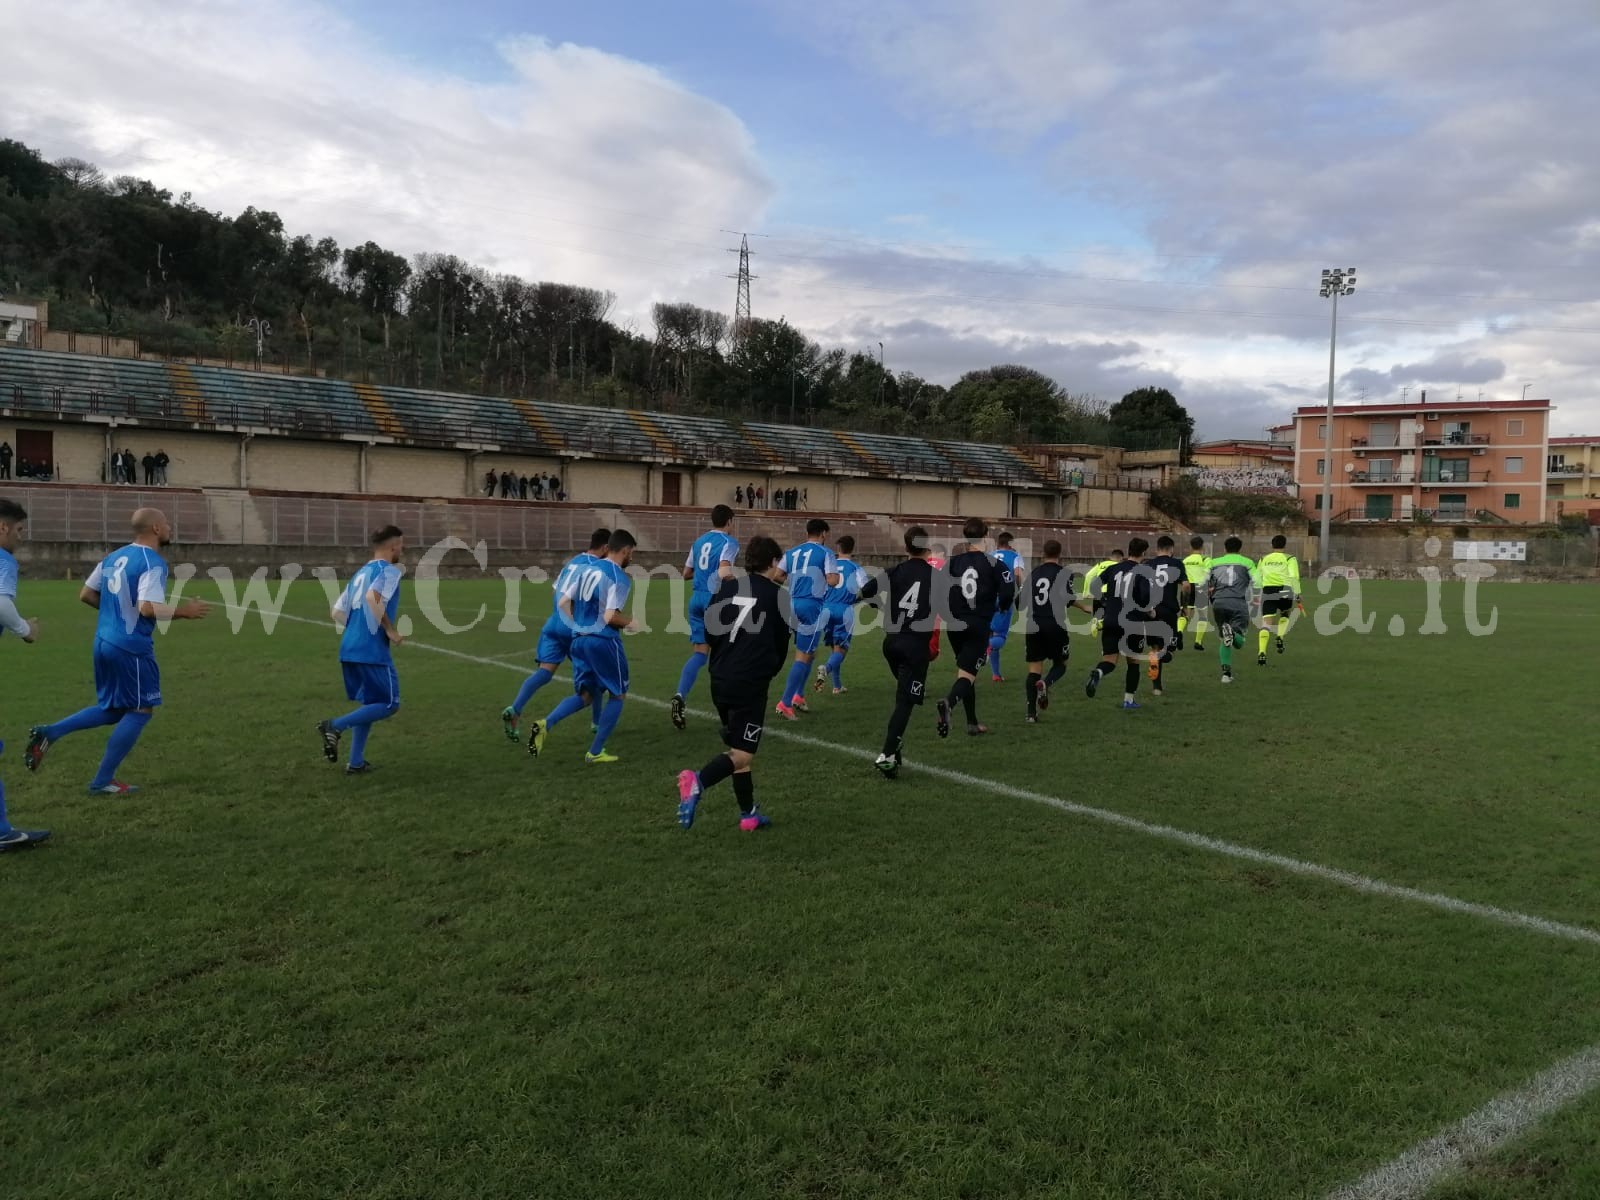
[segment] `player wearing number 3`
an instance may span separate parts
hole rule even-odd
[[[158,551],[171,543],[172,529],[161,511],[146,507],[131,515],[133,540],[98,563],[80,592],[80,601],[98,612],[92,662],[98,703],[54,724],[32,728],[24,758],[28,770],[37,771],[50,745],[73,732],[114,724],[100,767],[88,788],[91,794],[129,795],[138,789],[116,779],[116,770],[131,751],[163,699],[152,637],[158,621],[203,619],[210,606],[194,598],[174,605],[164,601],[168,567]]]
[[[683,579],[693,581],[688,613],[691,641],[691,653],[682,670],[676,691],[671,700],[670,712],[673,725],[682,731],[686,726],[685,702],[709,656],[710,650],[706,633],[705,612],[721,583],[733,577],[733,566],[737,559],[739,544],[728,531],[735,514],[729,506],[719,504],[711,510],[712,529],[693,542],[683,568]]]

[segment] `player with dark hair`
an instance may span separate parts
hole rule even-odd
[[[794,659],[776,707],[776,712],[786,720],[795,720],[797,711],[805,711],[804,687],[816,649],[821,644],[826,620],[824,598],[829,590],[840,586],[841,578],[833,552],[819,540],[829,532],[828,522],[813,517],[806,525],[808,540],[793,547],[783,555],[782,568],[787,579],[794,622]]]
[[[1154,620],[1146,630],[1146,649],[1150,659],[1149,674],[1155,695],[1160,696],[1164,693],[1163,666],[1172,661],[1173,650],[1178,644],[1176,631],[1182,609],[1182,591],[1185,585],[1186,574],[1184,563],[1175,556],[1176,543],[1171,536],[1163,534],[1156,541],[1157,555],[1144,563],[1153,590]]]
[[[1092,608],[1091,632],[1098,634],[1103,627],[1100,579],[1103,573],[1124,560],[1124,550],[1118,546],[1107,551],[1104,559],[1090,567],[1084,576],[1083,587],[1083,594],[1090,597]]]
[[[1191,553],[1183,559],[1186,581],[1183,594],[1183,609],[1179,617],[1176,649],[1183,649],[1186,630],[1191,624],[1195,630],[1193,649],[1203,650],[1203,641],[1207,628],[1208,601],[1204,589],[1212,559],[1205,553],[1206,539],[1198,533],[1190,538]]]
[[[835,557],[840,579],[838,586],[829,588],[824,597],[826,620],[823,642],[830,647],[831,653],[826,663],[818,668],[814,688],[819,691],[831,683],[833,695],[841,694],[846,690],[842,681],[842,664],[852,645],[855,622],[855,605],[867,577],[866,571],[853,559],[856,543],[852,535],[843,535],[836,541],[837,551]]]
[[[745,550],[745,577],[724,577],[703,615],[710,649],[709,666],[712,700],[719,717],[725,750],[697,771],[685,770],[678,773],[678,821],[686,831],[693,825],[699,800],[705,791],[730,776],[740,815],[740,830],[751,832],[767,827],[771,822],[755,805],[752,766],[760,745],[772,680],[783,670],[790,637],[784,592],[780,586],[782,549],[773,538],[758,535]]]
[[[1038,713],[1049,707],[1049,690],[1065,675],[1069,654],[1069,634],[1063,617],[1068,608],[1088,612],[1090,607],[1077,601],[1073,592],[1071,572],[1064,570],[1060,560],[1062,545],[1052,538],[1042,546],[1043,560],[1029,576],[1028,588],[1030,625],[1025,636],[1025,653],[1027,661],[1026,702],[1026,723],[1038,723]],[[1047,662],[1051,665],[1048,674],[1043,671]]]
[[[552,584],[553,605],[552,612],[540,630],[536,647],[537,669],[524,680],[512,704],[503,710],[501,715],[505,736],[514,743],[519,740],[518,725],[521,714],[534,695],[552,680],[555,671],[570,655],[573,631],[558,603],[559,597],[566,584],[584,568],[607,557],[611,530],[601,527],[592,533],[587,551],[578,553],[564,565]],[[594,715],[597,723],[600,716],[597,704]]]
[[[1001,653],[1011,630],[1014,612],[1020,607],[1024,594],[1025,564],[1021,554],[1013,548],[1013,534],[1001,531],[995,538],[996,546],[992,557],[1012,574],[1016,600],[1014,604],[997,609],[992,620],[987,655],[993,683],[1005,683],[1001,660]]]
[[[877,606],[883,616],[884,632],[882,654],[896,682],[896,702],[888,724],[884,746],[874,765],[887,778],[895,778],[902,764],[904,737],[915,708],[924,703],[928,667],[934,651],[931,635],[935,627],[933,607],[936,573],[929,560],[927,531],[919,525],[905,531],[904,542],[907,558],[884,574],[874,574],[862,585],[859,600]]]
[[[404,643],[397,622],[404,539],[401,529],[390,524],[371,534],[374,557],[355,574],[332,609],[333,623],[341,629],[340,658],[347,698],[361,706],[346,715],[318,722],[317,729],[326,761],[337,763],[342,733],[353,731],[346,775],[368,774],[375,767],[365,759],[365,746],[373,724],[396,715],[400,706],[399,680],[392,659],[392,647]]]
[[[1261,588],[1262,627],[1258,637],[1258,665],[1267,665],[1266,649],[1272,636],[1271,624],[1275,615],[1276,651],[1284,654],[1286,637],[1291,625],[1291,618],[1302,587],[1298,559],[1286,552],[1287,537],[1278,533],[1271,540],[1271,551],[1257,562],[1257,581]]]
[[[558,595],[557,603],[573,631],[571,654],[575,693],[561,701],[544,722],[530,722],[528,752],[536,757],[542,752],[547,735],[559,722],[605,698],[585,760],[588,764],[609,764],[619,760],[606,749],[608,739],[619,721],[629,687],[629,670],[620,635],[635,625],[624,611],[633,587],[627,571],[637,541],[627,530],[617,529],[610,535],[607,558],[587,565],[569,579]]]
[[[1119,659],[1127,658],[1125,692],[1121,707],[1127,712],[1141,708],[1135,699],[1139,682],[1140,657],[1146,653],[1144,629],[1147,618],[1153,612],[1154,600],[1149,573],[1141,569],[1148,542],[1136,537],[1129,540],[1126,558],[1101,573],[1095,584],[1101,589],[1102,611],[1101,645],[1102,657],[1091,673],[1085,687],[1086,696],[1093,698],[1102,679],[1113,671]]]
[[[704,613],[720,583],[732,577],[739,545],[728,531],[734,516],[732,508],[720,503],[710,511],[712,528],[692,542],[683,570],[683,579],[693,581],[688,611],[691,642],[691,653],[682,670],[676,691],[671,700],[670,712],[672,724],[681,731],[686,725],[685,702],[709,656],[704,620]]]
[[[1225,555],[1212,561],[1206,583],[1206,590],[1214,619],[1218,625],[1221,637],[1219,652],[1222,674],[1221,683],[1232,683],[1232,652],[1245,646],[1245,632],[1250,626],[1250,596],[1257,565],[1241,554],[1243,543],[1238,536],[1229,536],[1224,543]]]
[[[969,736],[977,736],[989,732],[977,719],[975,683],[979,664],[986,654],[995,613],[1014,604],[1015,596],[1013,574],[988,554],[983,544],[989,528],[981,518],[968,518],[963,528],[964,545],[951,558],[940,579],[941,599],[950,615],[949,642],[956,661],[958,675],[947,697],[937,702],[937,731],[940,737],[948,737],[951,712],[958,703],[963,707]]]
[[[15,604],[19,583],[19,568],[13,552],[27,513],[20,505],[8,499],[0,499],[0,638],[8,630],[26,644],[35,643],[38,632],[38,620],[22,618]],[[3,784],[0,784],[0,851],[31,847],[51,837],[50,831],[17,829],[10,824],[6,808]],[[3,462],[9,469],[10,453],[8,443]]]
[[[172,541],[172,528],[164,513],[154,508],[142,508],[131,514],[133,541],[103,558],[78,593],[80,602],[98,611],[92,662],[98,703],[49,726],[32,727],[23,765],[36,772],[50,745],[73,732],[101,726],[114,726],[98,771],[87,789],[93,794],[126,796],[139,790],[115,778],[115,771],[132,750],[163,699],[153,637],[157,621],[204,619],[211,606],[196,598],[169,605],[164,598],[169,566],[158,552]]]

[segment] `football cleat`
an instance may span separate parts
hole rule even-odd
[[[377,770],[376,764],[369,762],[364,762],[358,765],[356,764],[350,764],[346,766],[344,773],[347,776],[358,776],[372,773]]]
[[[0,852],[31,847],[49,839],[51,832],[47,830],[31,830],[9,829],[0,834]]]
[[[980,723],[967,724],[967,734],[974,737],[985,735],[989,733],[988,727]]]
[[[936,702],[936,733],[941,738],[947,738],[950,730],[950,710],[948,700],[941,699]]]
[[[514,743],[519,742],[519,715],[514,708],[508,706],[502,711],[501,716],[504,733],[507,739]]]
[[[1042,712],[1049,708],[1049,689],[1042,679],[1035,682],[1035,699],[1038,710]]]
[[[1164,690],[1158,687],[1152,689],[1152,694],[1157,697],[1160,697],[1164,695]]]
[[[680,731],[686,729],[686,707],[684,697],[680,694],[674,694],[670,703],[670,712],[672,725]]]
[[[87,789],[90,795],[127,796],[138,793],[139,787],[114,780],[109,783],[100,787],[91,786]]]
[[[1181,633],[1176,634],[1174,648],[1180,651],[1184,649],[1185,634]]]
[[[1267,665],[1267,656],[1264,651],[1258,654],[1258,665],[1263,666]]]
[[[875,760],[874,766],[885,778],[892,779],[896,777],[900,764],[895,756],[880,753]]]
[[[29,740],[24,752],[24,763],[27,770],[31,772],[36,772],[41,764],[51,743],[41,727],[34,727],[29,730]]]
[[[809,705],[803,693],[798,693],[791,699],[790,706],[796,713],[804,713],[809,712]]]
[[[680,800],[677,812],[679,825],[685,830],[692,828],[701,794],[701,788],[697,773],[691,770],[682,770],[678,776],[678,787]]]
[[[1138,702],[1131,700],[1124,700],[1121,704],[1122,711],[1133,711],[1138,710],[1142,707]]]
[[[1024,724],[1037,725],[1040,723],[1040,718],[1036,715],[1027,715],[1024,719]]]
[[[546,726],[538,721],[530,721],[528,728],[528,754],[532,757],[538,757],[543,750],[547,734]]]
[[[620,761],[619,756],[610,753],[603,749],[598,754],[586,751],[585,758],[586,764],[610,764]]]
[[[991,675],[991,682],[995,684],[1002,684],[1006,682],[1005,676],[997,675]]]
[[[1231,668],[1224,668],[1220,682],[1223,684],[1232,684],[1233,678]]]
[[[775,709],[776,714],[788,721],[795,721],[799,719],[796,712],[791,706],[779,701]]]
[[[741,817],[739,824],[741,831],[752,832],[771,826],[771,822],[769,818],[758,810],[752,810],[752,812]]]
[[[323,756],[329,763],[337,763],[339,754],[340,732],[334,729],[330,720],[323,720],[318,723],[316,728],[321,739]]]
[[[1095,697],[1099,683],[1101,679],[1101,674],[1097,671],[1092,671],[1085,685],[1085,695],[1092,700]]]
[[[1275,639],[1276,652],[1281,655],[1285,652],[1285,641],[1283,637],[1280,636]]]
[[[824,688],[828,686],[829,679],[826,667],[822,665],[818,665],[813,685],[813,690],[820,693]]]

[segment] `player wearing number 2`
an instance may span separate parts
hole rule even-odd
[[[153,637],[157,621],[201,619],[210,606],[194,598],[174,605],[164,602],[168,566],[158,551],[171,543],[172,529],[163,512],[147,507],[132,514],[133,541],[99,562],[80,591],[79,600],[98,612],[92,662],[98,703],[52,725],[32,728],[24,762],[30,771],[37,771],[50,745],[73,732],[114,724],[101,764],[88,789],[92,794],[129,795],[138,789],[115,778],[117,769],[135,745],[162,697]]]
[[[673,725],[682,731],[686,726],[685,702],[709,656],[710,648],[707,640],[704,616],[713,595],[722,583],[733,576],[739,545],[728,531],[734,516],[732,508],[721,503],[711,510],[712,528],[693,542],[683,568],[684,579],[693,581],[688,613],[691,641],[691,653],[682,670],[676,691],[671,700],[670,712]]]
[[[783,557],[781,567],[787,578],[794,621],[794,659],[776,707],[776,712],[786,720],[795,720],[797,711],[805,711],[804,689],[815,651],[821,643],[828,620],[823,600],[829,590],[840,586],[841,577],[834,554],[819,540],[829,532],[829,524],[814,517],[806,525],[808,540],[790,549]]]
[[[721,733],[726,749],[698,771],[684,770],[678,774],[678,820],[685,830],[692,826],[703,791],[730,777],[739,810],[741,831],[754,832],[771,824],[755,805],[752,768],[762,736],[771,682],[783,669],[790,638],[783,593],[779,585],[781,548],[774,539],[760,535],[752,540],[745,556],[746,577],[723,579],[704,613],[704,629],[710,649],[709,666],[712,699],[721,723]]]

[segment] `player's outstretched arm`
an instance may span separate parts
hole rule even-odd
[[[21,617],[11,596],[0,594],[0,627],[11,631],[27,644],[36,640],[38,624],[36,619],[25,619]]]
[[[159,621],[204,619],[209,613],[211,606],[203,600],[191,598],[174,605],[162,602],[144,601],[139,606],[139,612],[141,616]]]

